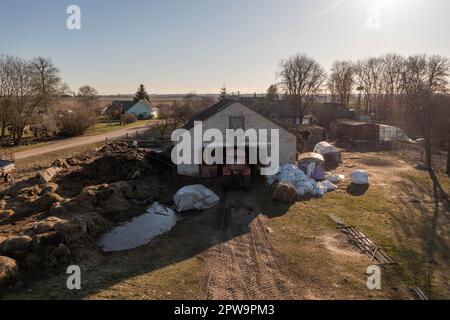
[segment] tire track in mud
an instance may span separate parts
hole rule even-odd
[[[224,194],[222,207],[218,214],[218,220],[223,229],[218,231],[221,242],[203,253],[205,281],[204,299],[221,299],[225,300],[238,299],[258,300],[267,299],[288,299],[293,297],[290,287],[279,269],[279,258],[277,253],[271,245],[260,217],[255,198],[251,193],[244,193],[237,191],[232,191]]]

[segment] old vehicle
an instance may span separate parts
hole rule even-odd
[[[239,188],[246,190],[250,189],[251,169],[246,158],[246,154],[244,150],[226,150],[226,162],[223,166],[222,170],[223,178],[222,176],[224,189]]]
[[[16,166],[14,161],[10,160],[6,160],[0,159],[0,178],[5,180],[4,181],[4,182],[9,183],[13,181],[14,180],[14,176],[16,172]]]

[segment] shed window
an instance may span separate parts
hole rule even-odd
[[[243,117],[229,117],[229,129],[235,129],[233,130],[241,129],[245,130],[245,118]]]

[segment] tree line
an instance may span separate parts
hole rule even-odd
[[[438,55],[428,55],[422,54],[405,57],[394,53],[377,57],[371,57],[357,61],[343,60],[335,61],[332,66],[329,75],[321,64],[314,59],[304,54],[297,54],[281,60],[276,76],[279,81],[277,85],[284,93],[284,97],[298,107],[300,118],[304,116],[306,109],[319,94],[327,90],[331,96],[331,101],[342,104],[349,107],[352,96],[357,95],[359,100],[354,106],[356,113],[370,115],[373,119],[399,125],[408,131],[425,138],[426,164],[431,166],[432,147],[436,145],[442,147],[446,145],[450,152],[450,100],[447,94],[449,88],[450,62],[448,58]],[[268,88],[268,95],[274,96],[274,86]]]
[[[72,93],[67,85],[61,79],[59,70],[54,64],[50,58],[38,57],[28,60],[9,55],[1,55],[0,60],[0,145],[20,145],[26,133],[38,137],[58,134],[71,136],[82,133],[95,122],[95,108],[97,101],[97,92],[93,87],[87,86],[81,87],[77,94]],[[74,101],[75,109],[68,111],[54,110],[53,106],[58,97],[75,95]]]

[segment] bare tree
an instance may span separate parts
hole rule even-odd
[[[14,98],[14,82],[15,84],[13,67],[14,61],[14,57],[10,56],[0,56],[0,127],[0,144],[3,145],[5,138],[7,129],[10,124],[12,107]]]
[[[338,102],[345,105],[345,106],[349,106],[350,99],[352,90],[355,82],[354,76],[355,70],[353,63],[350,61],[335,61],[332,67],[331,72],[328,83],[328,87],[331,93],[334,98],[332,102]]]
[[[30,65],[33,75],[33,80],[34,90],[39,96],[39,101],[41,109],[45,112],[49,107],[53,98],[59,94],[61,90],[65,90],[65,86],[61,86],[61,79],[59,75],[59,69],[55,66],[50,58],[37,57],[31,60]]]
[[[356,80],[358,85],[362,90],[364,94],[364,113],[370,115],[376,112],[377,102],[379,98],[382,91],[382,74],[383,62],[381,58],[376,58],[372,57],[364,60],[358,60],[355,67],[356,76]]]
[[[303,54],[297,54],[280,62],[279,71],[277,75],[278,79],[280,79],[280,86],[285,92],[289,99],[299,106],[299,113],[300,121],[302,121],[305,113],[305,108],[312,102],[319,92],[326,78],[326,73],[323,67],[315,60]]]
[[[88,85],[84,85],[78,89],[78,92],[76,98],[77,98],[77,102],[79,106],[89,108],[96,110],[99,106],[98,98],[98,94],[97,90],[93,87]]]
[[[266,97],[268,101],[270,101],[277,100],[279,96],[278,91],[278,86],[276,84],[271,84],[267,90]]]
[[[14,94],[12,104],[12,108],[10,108],[10,128],[14,145],[18,145],[21,143],[24,132],[27,126],[31,125],[36,119],[36,115],[38,114],[40,103],[40,95],[35,89],[34,76],[31,64],[21,58],[14,58],[12,64],[14,74],[13,77],[13,86]]]
[[[450,74],[450,62],[447,58],[437,55],[430,56],[422,55],[416,55],[408,58],[406,62],[406,68],[403,76],[404,96],[404,110],[407,115],[412,115],[414,120],[417,124],[425,140],[425,164],[431,167],[432,163],[432,144],[435,133],[436,124],[439,120],[440,116],[436,109],[440,102],[439,101],[440,94],[445,93],[448,85],[448,78]]]

